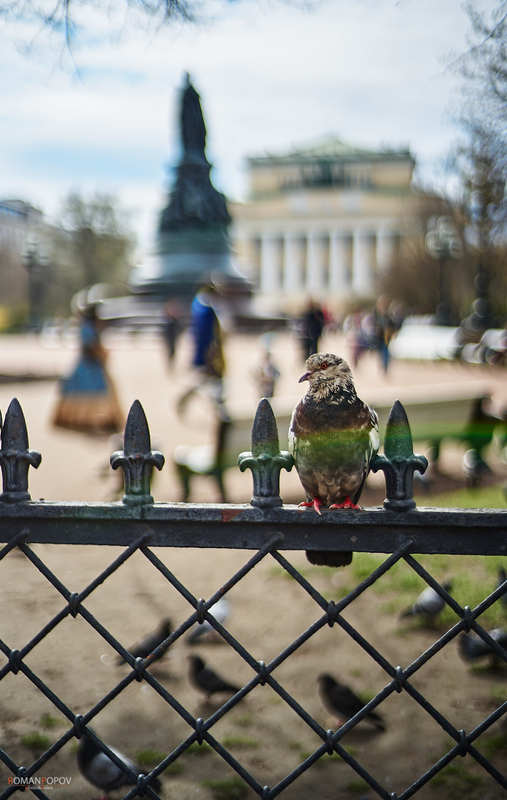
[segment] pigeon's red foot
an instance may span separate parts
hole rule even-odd
[[[333,504],[329,506],[329,509],[350,509],[361,510],[360,506],[352,502],[352,501],[348,495],[343,502],[338,504]]]
[[[314,508],[317,514],[321,515],[320,509],[322,505],[320,499],[315,497],[312,501],[305,501],[298,504],[298,508]]]

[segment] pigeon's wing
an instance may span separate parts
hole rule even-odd
[[[236,688],[219,676],[215,671],[208,667],[204,667],[199,673],[198,678],[200,685],[210,694],[217,692],[233,690],[231,691],[236,691]]]
[[[430,614],[436,614],[443,609],[445,602],[443,599],[432,587],[429,586],[424,589],[416,600],[413,611],[416,613]]]
[[[101,751],[96,754],[85,767],[83,771],[86,778],[92,783],[98,787],[106,790],[110,790],[135,781],[129,777],[129,775],[110,759],[108,755]],[[135,765],[121,753],[114,748],[110,748],[126,766],[136,771]]]
[[[332,701],[335,708],[338,712],[350,717],[359,711],[364,705],[364,704],[356,694],[347,686],[336,684],[338,685],[333,686],[330,692],[330,698]]]

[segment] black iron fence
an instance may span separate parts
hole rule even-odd
[[[480,624],[480,616],[507,592],[505,581],[475,607],[461,606],[413,554],[507,555],[506,510],[416,509],[412,494],[412,472],[426,469],[426,460],[413,454],[410,430],[403,407],[396,401],[387,426],[383,456],[378,456],[372,468],[386,474],[386,496],[384,507],[319,515],[283,505],[279,492],[279,472],[292,466],[290,454],[279,451],[276,423],[267,400],[261,401],[252,429],[252,451],[239,456],[240,469],[252,469],[253,495],[250,505],[154,503],[150,491],[151,470],[163,468],[164,455],[152,451],[148,426],[142,407],[137,401],[132,405],[125,429],[124,449],[111,455],[111,466],[124,472],[125,493],[122,502],[108,504],[31,501],[28,489],[29,466],[38,468],[42,456],[29,449],[26,424],[19,403],[13,399],[3,422],[0,455],[4,489],[0,499],[0,563],[14,548],[22,552],[63,599],[62,609],[19,649],[0,637],[0,696],[9,676],[23,676],[69,721],[65,732],[29,764],[21,765],[13,757],[10,741],[0,742],[0,759],[10,776],[0,788],[0,799],[28,788],[36,797],[49,798],[49,788],[36,779],[65,745],[87,733],[131,781],[122,797],[160,797],[152,782],[192,747],[206,745],[222,758],[252,792],[264,800],[277,797],[319,762],[333,755],[364,781],[367,790],[386,800],[409,799],[458,757],[467,756],[483,769],[500,795],[507,786],[506,777],[477,746],[478,739],[506,713],[507,702],[500,702],[471,730],[458,729],[416,686],[414,679],[421,667],[464,632],[474,632],[499,662],[507,660],[501,641]],[[336,627],[349,636],[386,674],[383,688],[335,728],[326,730],[280,681],[276,670],[325,626]],[[345,617],[345,610],[399,562],[404,562],[435,591],[456,614],[458,621],[413,660],[403,666],[393,663]],[[258,660],[209,610],[266,558],[275,560],[277,568],[296,582],[316,605],[317,620],[267,663]],[[399,794],[390,791],[343,743],[344,736],[394,693],[406,693],[452,741],[447,751]],[[136,553],[141,554],[189,605],[189,616],[144,658],[132,655],[85,603],[95,590]],[[321,743],[276,784],[268,785],[213,733],[218,722],[259,685],[268,685],[316,735]],[[77,714],[30,664],[30,654],[64,619],[79,617],[91,626],[130,667],[129,672],[83,714]],[[206,718],[194,716],[150,669],[153,662],[192,627],[206,621],[251,669],[251,678]],[[138,774],[93,729],[94,718],[134,681],[146,682],[188,726],[188,734],[149,771]],[[153,550],[157,548],[220,548],[255,551],[210,598],[195,597]],[[301,569],[296,569],[283,552],[319,550],[324,564],[326,552],[384,553],[386,558],[340,600],[328,600]],[[78,592],[65,585],[34,549],[35,544],[113,546],[125,548],[87,587]],[[10,587],[7,573],[0,580],[7,596]],[[3,705],[17,700],[6,692]]]

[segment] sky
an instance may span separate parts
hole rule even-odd
[[[449,65],[466,49],[469,24],[461,0],[236,0],[223,6],[217,1],[202,22],[147,29],[135,15],[122,19],[85,8],[70,56],[60,40],[25,22],[0,21],[0,197],[18,197],[41,207],[49,221],[57,221],[64,196],[70,191],[112,193],[128,214],[129,223],[138,236],[138,259],[151,248],[158,212],[164,204],[178,150],[177,126],[178,92],[187,70],[200,94],[208,129],[207,156],[212,163],[214,184],[232,200],[246,199],[248,191],[246,156],[281,151],[333,134],[353,144],[368,146],[409,146],[417,161],[417,179],[427,184],[443,183],[443,160],[459,132],[452,118],[458,102],[461,78]],[[475,0],[476,9],[492,9],[494,0]]]

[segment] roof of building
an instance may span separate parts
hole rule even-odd
[[[318,160],[368,161],[377,160],[385,160],[414,159],[408,147],[383,147],[376,149],[361,147],[346,142],[336,135],[327,135],[311,142],[295,146],[284,153],[266,153],[262,155],[248,157],[248,162],[253,165],[258,164],[291,163]]]

